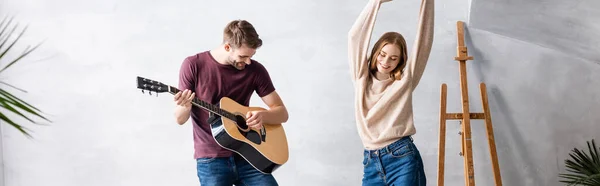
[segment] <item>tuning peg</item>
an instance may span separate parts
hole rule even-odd
[[[141,90],[143,94],[145,93],[143,89]]]
[[[151,91],[149,91],[149,95],[152,95]]]

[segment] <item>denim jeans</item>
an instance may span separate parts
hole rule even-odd
[[[221,158],[197,158],[197,172],[200,183],[201,186],[230,186],[234,185],[239,186],[252,186],[256,185],[267,186],[277,186],[278,184],[271,174],[264,174],[255,169],[255,168],[242,158],[236,155],[231,157]]]
[[[363,186],[381,185],[398,186],[426,186],[426,178],[424,172],[423,163],[420,154],[411,137],[405,137],[383,148],[375,150],[365,150],[363,162],[364,168],[364,173],[362,181]]]

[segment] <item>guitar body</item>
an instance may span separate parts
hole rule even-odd
[[[265,135],[263,138],[260,130],[250,129],[250,131],[244,132],[238,127],[238,123],[245,122],[245,117],[247,112],[257,110],[266,110],[259,107],[247,107],[240,104],[229,98],[225,97],[220,100],[220,108],[229,111],[237,116],[238,121],[233,121],[228,118],[220,117],[219,121],[211,123],[212,135],[219,145],[240,155],[256,169],[263,173],[271,173],[288,161],[288,146],[285,132],[281,124],[271,124],[263,123]]]

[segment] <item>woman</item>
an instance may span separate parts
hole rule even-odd
[[[425,185],[426,181],[422,160],[420,154],[411,137],[416,132],[413,121],[412,94],[423,74],[431,49],[433,38],[434,8],[434,0],[422,0],[419,18],[417,35],[411,55],[407,57],[407,50],[406,43],[402,35],[396,32],[388,32],[382,35],[375,44],[371,52],[367,52],[373,27],[380,5],[391,0],[370,0],[363,10],[349,32],[349,52],[351,75],[355,88],[355,116],[359,135],[365,148],[363,164],[364,168],[363,185],[408,185],[412,186]]]

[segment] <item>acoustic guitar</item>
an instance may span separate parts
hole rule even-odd
[[[246,113],[250,111],[266,109],[259,107],[246,107],[227,97],[223,97],[218,104],[213,104],[194,98],[192,102],[193,105],[207,110],[211,116],[209,123],[211,127],[212,135],[216,142],[222,147],[238,154],[256,169],[264,174],[271,173],[287,162],[289,154],[286,136],[283,126],[279,124],[264,123],[262,128],[258,130],[249,127],[246,123]],[[167,85],[157,81],[137,76],[137,88],[142,90],[143,94],[145,90],[152,94],[152,92],[161,93],[167,92],[173,95],[181,91],[173,86]]]

